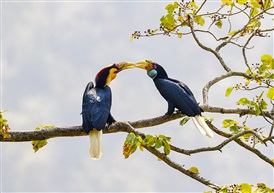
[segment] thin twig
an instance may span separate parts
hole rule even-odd
[[[242,136],[246,134],[251,133],[257,137],[261,142],[265,143],[265,142],[257,133],[252,130],[246,130],[234,135],[232,135],[232,136],[225,140],[221,143],[220,144],[213,147],[208,147],[200,148],[192,150],[187,150],[176,147],[172,145],[171,146],[171,150],[173,150],[173,151],[187,155],[189,155],[197,153],[212,151],[218,151],[222,152],[222,150],[221,149],[228,144],[236,139],[237,139]]]
[[[206,46],[201,43],[196,35],[195,31],[193,27],[193,21],[189,21],[189,26],[191,30],[192,33],[191,33],[197,44],[203,49],[212,53],[216,56],[220,63],[223,67],[225,71],[230,72],[231,70],[225,63],[223,59],[218,52]]]

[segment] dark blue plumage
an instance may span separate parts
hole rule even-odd
[[[82,109],[83,127],[84,131],[88,134],[93,128],[99,131],[103,129],[105,127],[109,117],[111,117],[110,113],[111,103],[111,90],[109,86],[106,86],[103,88],[94,87],[93,83],[91,81],[86,87],[83,97]]]

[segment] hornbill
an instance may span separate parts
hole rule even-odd
[[[98,72],[95,78],[95,87],[93,82],[89,82],[86,87],[83,95],[82,108],[82,122],[83,120],[82,126],[84,131],[88,134],[90,138],[90,142],[89,151],[91,158],[96,159],[100,159],[102,154],[101,143],[101,139],[102,131],[108,123],[109,125],[116,121],[112,116],[110,112],[112,100],[112,96],[110,87],[108,86],[112,80],[116,77],[117,73],[125,69],[134,67],[133,63],[120,62],[122,63],[112,64],[105,67]]]
[[[204,110],[200,108],[193,94],[186,84],[180,81],[175,79],[169,78],[166,72],[162,66],[156,63],[149,60],[144,61],[136,62],[135,67],[141,68],[147,70],[148,77],[152,78],[158,90],[163,97],[167,101],[168,105],[168,110],[166,114],[171,115],[174,111],[176,107],[181,113],[185,114],[191,118],[193,122],[196,127],[203,135],[207,135],[209,137],[213,137],[213,133],[206,123],[200,113]]]

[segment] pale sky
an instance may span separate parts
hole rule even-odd
[[[183,81],[191,88],[197,100],[202,103],[202,88],[208,81],[224,72],[214,57],[197,46],[190,35],[182,38],[160,36],[135,40],[130,44],[130,36],[136,30],[142,31],[159,26],[159,19],[165,12],[164,8],[167,3],[157,2],[137,2],[129,1],[123,2],[67,1],[53,1],[2,1],[2,107],[9,110],[6,117],[12,130],[32,130],[39,125],[70,126],[82,124],[81,113],[82,94],[87,83],[93,80],[98,71],[105,66],[116,62],[149,59],[159,63],[165,68],[170,77]],[[138,151],[127,159],[123,158],[122,147],[127,133],[103,134],[103,155],[100,161],[91,160],[88,152],[89,136],[58,138],[50,139],[45,147],[34,153],[30,142],[18,143],[1,143],[1,162],[2,168],[1,191],[6,192],[116,192],[202,192],[210,189],[205,186],[169,167],[146,151],[142,152]],[[223,149],[223,154],[217,151],[189,156],[172,153],[170,157],[186,168],[196,166],[203,177],[210,179],[219,185],[233,183],[252,183],[263,182],[271,186],[273,182],[273,171],[270,165],[263,162],[255,155],[232,143]],[[117,121],[131,121],[163,115],[167,109],[167,103],[160,95],[146,72],[140,69],[129,69],[118,74],[117,78],[111,84],[113,97],[112,114]],[[187,149],[217,145],[224,139],[217,136],[212,139],[202,136],[190,121],[184,127],[179,126],[179,119],[156,127],[143,129],[142,132],[153,134],[164,134],[170,137],[173,145]],[[213,87],[210,94],[210,104],[214,106],[235,107],[236,100],[251,93],[233,92],[229,98],[224,97],[225,89],[241,79],[232,78]],[[273,38],[261,38],[252,43],[258,47],[248,52],[251,62],[259,62],[260,56],[265,53],[273,54]],[[243,70],[242,59],[238,53],[240,49],[229,47],[222,51],[225,61],[236,70]],[[204,113],[205,116],[213,117],[215,125],[221,128],[221,123],[224,118],[237,118],[237,116]],[[258,148],[269,157],[273,157],[273,148]],[[207,45],[216,45],[205,37],[200,37]],[[256,127],[263,119],[256,118],[251,123]]]

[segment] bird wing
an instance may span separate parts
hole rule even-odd
[[[169,104],[173,104],[174,107],[178,109],[183,113],[190,117],[194,116],[198,114],[200,115],[201,114],[201,110],[196,101],[193,94],[192,93],[188,87],[180,82],[180,81],[172,79],[158,79],[154,81],[156,85],[157,88],[161,94],[167,101]]]
[[[98,130],[102,130],[105,126],[110,113],[111,101],[111,91],[109,87],[106,87],[103,89],[91,87],[90,88],[85,90],[83,97],[82,110],[83,128],[86,133],[89,133],[94,127]]]
[[[178,84],[181,88],[185,90],[185,92],[189,94],[189,95],[194,97],[193,93],[192,92],[187,85],[180,81],[175,79],[169,78],[169,80]]]
[[[182,82],[178,80],[169,78],[169,80],[170,80],[176,83],[187,93],[188,93],[188,94],[193,101],[198,104],[194,96],[194,95],[187,85]],[[202,113],[203,112],[204,112],[202,108],[199,107]]]

